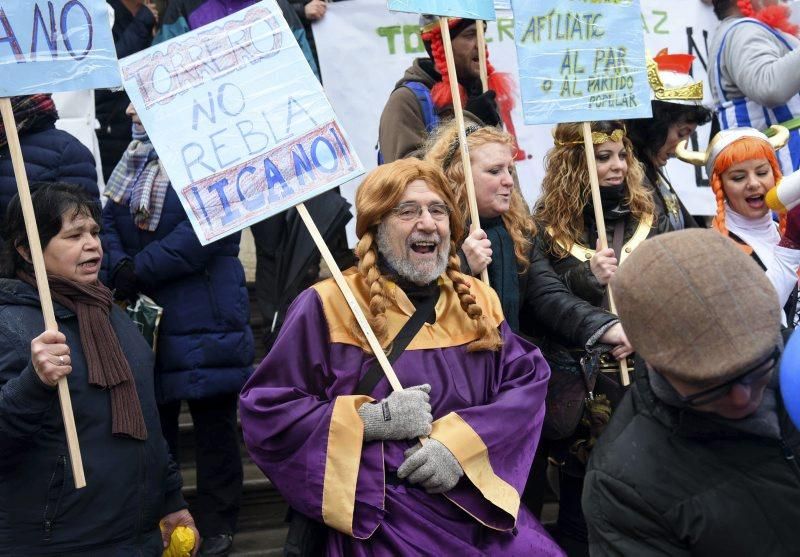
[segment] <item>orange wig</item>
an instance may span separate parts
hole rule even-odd
[[[744,161],[755,159],[767,159],[772,169],[776,185],[783,176],[773,148],[768,142],[757,138],[749,137],[744,137],[735,141],[724,149],[716,158],[710,181],[711,187],[716,199],[717,210],[712,226],[725,236],[730,236],[725,221],[725,194],[721,176],[724,172],[734,165]],[[785,214],[781,214],[780,224],[781,232],[785,227]],[[749,254],[752,250],[746,246],[742,248]]]

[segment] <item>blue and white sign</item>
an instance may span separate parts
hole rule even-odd
[[[486,20],[496,20],[494,0],[388,0],[388,10],[395,11],[437,15],[441,16]]]
[[[120,83],[118,64],[110,27],[108,7],[104,0],[0,0],[0,97],[99,88],[118,87]]]
[[[123,59],[121,66],[125,86],[199,238],[204,245],[278,213],[362,174],[363,168],[275,1],[265,0],[218,21]]]
[[[515,24],[515,41],[517,52],[525,124],[539,124],[650,117],[649,85],[647,79],[642,17],[639,0],[589,1],[561,0],[512,0]]]

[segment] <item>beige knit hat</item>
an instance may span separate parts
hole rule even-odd
[[[689,382],[726,379],[764,358],[780,342],[781,310],[776,292],[762,269],[729,239],[713,230],[692,229],[657,236],[641,244],[619,268],[611,283],[622,325],[634,349],[655,369],[664,374]]]

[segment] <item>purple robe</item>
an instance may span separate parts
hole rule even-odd
[[[387,380],[381,379],[371,396],[351,395],[373,360],[352,333],[355,321],[334,281],[325,281],[302,293],[291,307],[275,345],[242,390],[240,405],[242,427],[250,455],[295,510],[330,526],[326,550],[329,555],[547,555],[564,554],[520,501],[542,427],[549,369],[539,350],[513,333],[504,321],[496,293],[476,280],[470,288],[489,319],[498,326],[505,345],[498,351],[467,352],[467,344],[477,337],[477,329],[461,308],[451,282],[441,278],[442,292],[436,306],[436,323],[425,324],[393,366],[404,387],[429,383],[434,426],[431,436],[449,448],[465,472],[455,488],[443,495],[429,495],[423,489],[397,479],[396,472],[413,441],[363,441],[363,423],[356,411],[361,404],[386,397],[391,392]],[[388,282],[387,317],[389,339],[396,334],[415,309],[401,289]],[[346,277],[362,307],[367,307],[367,288],[360,275],[351,272]]]

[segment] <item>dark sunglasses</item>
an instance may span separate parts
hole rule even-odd
[[[724,383],[688,396],[680,396],[680,400],[684,403],[691,406],[701,406],[717,400],[729,394],[733,386],[737,384],[749,386],[758,382],[774,370],[780,360],[781,348],[776,346],[769,356],[742,373]]]

